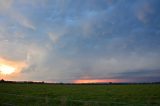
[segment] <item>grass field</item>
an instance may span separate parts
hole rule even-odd
[[[125,106],[160,106],[160,84],[136,85],[59,85],[39,84],[18,84],[0,83],[0,106],[118,106],[116,105]]]

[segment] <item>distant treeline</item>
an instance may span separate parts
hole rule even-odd
[[[13,83],[17,84],[15,83],[22,84],[46,84],[61,85],[131,85],[136,84],[134,85],[139,84],[160,84],[160,82],[142,82],[140,83],[136,82],[132,83],[128,82],[122,83],[115,83],[111,82],[101,83],[61,83],[63,82],[57,83],[50,83],[42,81],[38,82],[30,81],[7,81],[3,79],[2,80],[1,78],[0,83]]]

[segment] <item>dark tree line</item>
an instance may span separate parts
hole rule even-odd
[[[46,84],[61,85],[133,85],[134,84],[134,85],[138,84],[136,85],[141,84],[160,84],[160,82],[152,82],[138,83],[134,82],[136,83],[116,83],[111,82],[101,83],[61,83],[63,82],[57,83],[48,83],[43,81],[39,82],[29,81],[7,81],[3,79],[2,80],[1,78],[0,83],[13,83],[28,84]]]

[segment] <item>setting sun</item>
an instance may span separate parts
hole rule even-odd
[[[0,64],[0,71],[1,73],[6,75],[7,74],[12,74],[15,70],[15,68],[14,67],[2,64]]]
[[[12,80],[18,76],[19,74],[20,76],[20,72],[26,67],[27,67],[27,64],[23,61],[16,61],[1,57],[0,58],[0,78],[2,78],[8,80],[12,79]]]

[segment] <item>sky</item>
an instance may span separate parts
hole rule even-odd
[[[0,0],[0,77],[7,80],[24,81],[36,81],[59,82],[73,82],[77,83],[86,82],[149,82],[160,81],[160,13],[159,15],[160,7],[160,0]]]

